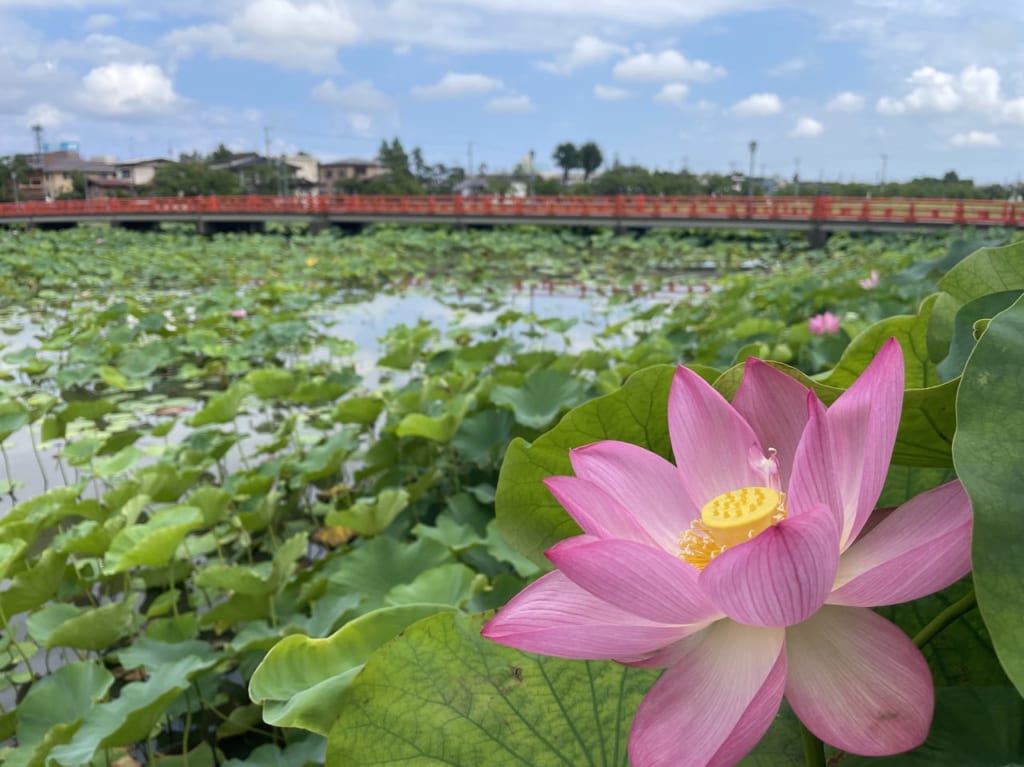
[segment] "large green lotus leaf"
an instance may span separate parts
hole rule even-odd
[[[327,736],[337,715],[341,697],[373,652],[414,623],[435,613],[455,609],[442,604],[415,604],[384,608],[368,613],[348,623],[329,637],[318,639],[300,635],[288,636],[273,646],[252,675],[249,686],[250,699],[263,706],[263,720],[274,726],[297,727]]]
[[[262,368],[248,372],[243,380],[247,382],[255,395],[262,399],[272,399],[284,397],[291,393],[296,385],[295,373],[281,368]]]
[[[385,602],[390,605],[405,605],[425,603],[452,605],[463,609],[472,596],[473,592],[486,583],[486,578],[465,565],[460,563],[452,563],[424,571],[410,583],[397,585],[385,595]]]
[[[139,484],[139,491],[148,496],[152,501],[160,503],[169,503],[175,501],[187,490],[193,486],[202,473],[200,469],[178,468],[168,463],[162,463],[141,468],[135,473],[134,478]]]
[[[347,509],[331,511],[325,518],[325,524],[332,526],[344,526],[366,536],[376,535],[384,531],[409,504],[409,494],[405,489],[385,488],[372,501],[360,500]]]
[[[558,541],[579,533],[579,529],[542,483],[547,476],[572,474],[568,453],[569,449],[605,439],[620,440],[640,445],[670,459],[671,451],[667,427],[667,405],[669,389],[675,368],[668,364],[642,370],[631,376],[619,390],[581,405],[567,413],[555,427],[531,443],[516,438],[507,449],[498,481],[495,503],[499,533],[518,551],[543,567],[550,567],[542,553]]]
[[[531,655],[487,641],[480,636],[483,617],[445,613],[420,621],[373,655],[342,698],[328,742],[326,765],[330,767],[391,764],[445,764],[453,767],[567,765],[625,765],[629,729],[638,704],[659,673],[628,668],[609,662],[580,662]]]
[[[976,343],[975,326],[979,320],[990,319],[1010,306],[1020,297],[1022,291],[1006,291],[1000,293],[988,294],[968,302],[959,308],[954,318],[948,355],[938,364],[937,369],[943,380],[951,380],[961,375],[964,367]]]
[[[97,372],[101,379],[109,386],[116,389],[125,390],[129,389],[131,385],[127,376],[116,368],[108,365],[102,365],[97,368]]]
[[[155,668],[148,680],[124,685],[116,699],[88,709],[79,728],[70,742],[52,749],[50,759],[62,767],[79,767],[90,763],[99,749],[136,743],[147,739],[154,724],[163,716],[168,705],[191,685],[191,678],[199,672],[212,667],[217,661],[190,657]]]
[[[944,688],[937,690],[935,713],[929,737],[923,745],[911,752],[884,758],[868,758],[846,754],[841,763],[845,767],[973,767],[1020,767],[1024,762],[1024,701],[1013,688],[1008,687],[966,687]]]
[[[498,385],[491,390],[490,398],[495,405],[512,407],[517,422],[525,426],[537,429],[545,428],[562,412],[580,403],[586,395],[587,385],[581,379],[550,368],[526,375],[525,384],[521,387]]]
[[[345,399],[338,403],[333,412],[333,419],[341,423],[349,423],[367,425],[374,423],[384,407],[384,400],[379,397],[367,396],[353,396]]]
[[[153,671],[163,665],[189,658],[194,658],[206,661],[216,661],[218,657],[217,651],[208,642],[195,639],[189,639],[172,642],[162,641],[149,637],[142,637],[127,647],[117,651],[117,657],[124,668],[130,669],[142,666]]]
[[[3,613],[0,619],[6,624],[13,616],[44,604],[55,596],[63,579],[67,557],[66,553],[47,550],[40,557],[36,565],[17,574],[5,588],[0,604]]]
[[[486,467],[494,465],[511,438],[514,421],[513,413],[504,409],[487,409],[464,419],[452,441],[452,445],[461,456],[479,466]]]
[[[215,588],[231,592],[248,595],[267,595],[273,593],[276,587],[271,583],[272,569],[272,562],[268,561],[250,565],[235,565],[212,563],[197,573],[194,579],[196,586],[203,588]]]
[[[1024,430],[1024,383],[1020,377],[1024,366],[1024,297],[991,320],[965,367],[957,403],[958,427],[953,446],[954,465],[972,501],[974,513],[972,559],[979,606],[1000,660],[1017,689],[1024,691],[1024,588],[1024,513],[1020,501],[1020,468]]]
[[[460,418],[450,412],[439,416],[428,416],[421,413],[411,413],[402,418],[396,429],[396,434],[400,437],[421,437],[441,443],[449,442],[458,430],[460,423]]]
[[[0,542],[0,579],[5,577],[9,569],[15,565],[21,558],[27,547],[27,543],[23,539],[11,537],[10,539]]]
[[[108,458],[95,459],[92,464],[92,470],[94,475],[99,478],[106,479],[122,473],[133,467],[143,456],[142,451],[132,446],[128,446]]]
[[[999,247],[986,247],[978,249],[950,270],[938,283],[938,287],[951,295],[962,304],[992,293],[1024,290],[1024,242],[1019,242]]]
[[[27,425],[31,421],[31,416],[29,410],[19,402],[12,400],[0,402],[0,443],[12,434]]]
[[[251,390],[246,382],[238,382],[222,392],[217,393],[210,397],[205,406],[190,419],[190,424],[196,427],[209,424],[232,422],[237,415],[241,404],[245,397]]]
[[[937,296],[933,294],[923,301],[917,315],[900,315],[886,318],[872,325],[855,337],[847,347],[836,366],[824,381],[827,385],[844,389],[849,387],[868,366],[884,343],[891,337],[897,338],[902,348],[906,372],[905,385],[906,389],[919,389],[935,386],[942,383],[928,351],[927,335],[929,321]]]
[[[134,629],[134,598],[101,606],[81,609],[80,614],[68,617],[58,626],[51,631],[46,639],[46,648],[65,646],[83,650],[98,651],[110,646],[120,639],[132,633]]]
[[[384,606],[384,598],[395,585],[411,582],[422,573],[432,568],[452,561],[452,556],[447,547],[436,541],[422,538],[411,544],[404,543],[387,536],[379,536],[365,542],[356,549],[346,553],[337,552],[325,568],[328,578],[327,589],[328,595],[351,594],[361,595],[360,612],[364,613]]]
[[[34,683],[18,706],[18,720],[16,732],[19,744],[23,746],[40,742],[50,728],[59,724],[70,724],[81,718],[88,709],[104,697],[114,681],[113,675],[98,663],[89,660],[66,664]]]
[[[129,526],[119,531],[112,541],[104,562],[104,571],[109,574],[121,572],[137,566],[156,567],[168,564],[173,558],[177,547],[186,534],[203,526],[203,516],[200,510],[191,506],[180,505],[162,509],[153,514],[145,524]]]

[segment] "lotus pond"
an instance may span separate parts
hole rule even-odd
[[[641,237],[543,230],[467,231],[379,228],[357,236],[280,234],[199,237],[185,230],[146,234],[83,226],[75,231],[0,233],[0,724],[1,758],[8,765],[533,765],[624,765],[633,714],[659,672],[602,661],[563,660],[514,651],[479,636],[486,618],[552,566],[543,551],[580,530],[542,484],[545,477],[572,473],[567,450],[607,438],[631,442],[672,458],[664,416],[673,369],[681,362],[732,398],[749,356],[768,360],[831,404],[859,376],[888,337],[900,341],[906,364],[906,394],[892,461],[878,507],[887,510],[958,475],[970,495],[974,511],[974,575],[913,602],[878,609],[922,646],[938,690],[930,740],[906,756],[873,759],[813,746],[786,705],[743,765],[815,764],[816,753],[843,765],[1001,765],[1024,760],[1024,646],[1021,642],[1024,519],[1018,514],[1021,412],[1019,374],[1024,364],[1024,244],[1005,237],[834,236],[826,249],[812,250],[797,236],[651,233]]]

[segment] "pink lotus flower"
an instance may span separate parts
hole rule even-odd
[[[826,312],[810,317],[808,321],[809,332],[815,335],[821,335],[838,333],[840,326],[839,317],[827,311]]]
[[[859,285],[866,290],[871,290],[878,286],[880,280],[880,276],[877,270],[872,270],[869,277],[864,279],[859,280]]]
[[[230,316],[235,319],[245,319],[248,315],[247,311],[243,308],[239,308],[231,311]]]
[[[868,608],[911,601],[946,587],[970,572],[971,507],[958,480],[910,499],[874,526],[868,524],[886,477],[900,419],[904,381],[902,354],[896,340],[889,340],[862,376],[828,409],[802,384],[759,360],[748,360],[743,381],[731,404],[695,373],[679,367],[669,395],[668,424],[676,465],[640,447],[610,440],[570,451],[575,476],[550,477],[545,484],[584,532],[554,546],[546,553],[558,569],[537,580],[509,602],[484,628],[484,637],[527,651],[575,659],[614,659],[629,665],[666,669],[639,707],[629,739],[633,767],[695,767],[734,765],[769,729],[784,695],[795,713],[815,735],[839,749],[865,755],[888,755],[918,746],[926,738],[934,707],[933,681],[923,655],[899,628]]]

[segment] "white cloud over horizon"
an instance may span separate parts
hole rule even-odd
[[[470,95],[479,95],[503,89],[504,85],[502,81],[492,77],[476,73],[460,73],[449,71],[436,84],[414,86],[411,90],[412,96],[422,99],[452,99]]]
[[[686,81],[706,83],[723,77],[727,74],[724,68],[702,60],[691,60],[675,50],[664,50],[657,53],[641,53],[627,58],[617,63],[613,69],[613,74],[616,79],[628,81]]]
[[[783,109],[781,100],[776,93],[755,93],[734,104],[731,109],[734,114],[743,117],[750,117],[769,116],[781,113]]]

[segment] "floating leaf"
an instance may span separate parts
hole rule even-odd
[[[327,763],[352,766],[409,763],[442,763],[455,767],[477,767],[481,765],[625,765],[628,733],[635,710],[659,672],[627,668],[611,662],[580,662],[530,655],[487,641],[480,636],[482,618],[446,613],[422,620],[372,656],[342,698],[328,742]]]
[[[441,611],[454,609],[441,604],[414,604],[376,610],[351,621],[329,637],[318,639],[297,635],[286,637],[271,648],[252,676],[248,691],[252,700],[263,705],[265,722],[277,726],[298,727],[326,735],[336,717],[341,696],[375,650],[415,622]]]
[[[1024,393],[1020,373],[1024,365],[1024,297],[992,319],[965,366],[957,403],[958,427],[953,446],[955,467],[973,503],[972,561],[979,607],[1000,660],[1018,690],[1024,692],[1024,644],[1020,641],[1024,625],[1024,561],[1024,516],[1020,508],[1020,435],[1024,433],[1024,410],[1020,407]]]
[[[517,421],[526,426],[538,429],[546,427],[563,411],[573,407],[582,401],[586,393],[586,384],[578,378],[554,369],[546,369],[527,375],[523,387],[495,386],[491,392],[491,399],[495,404],[511,406]]]

